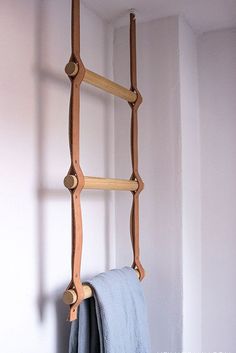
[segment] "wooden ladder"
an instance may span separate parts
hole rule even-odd
[[[142,98],[137,86],[136,53],[136,26],[135,15],[132,11],[130,14],[130,75],[131,87],[128,89],[112,81],[85,68],[80,56],[80,0],[72,0],[72,16],[71,35],[72,51],[69,62],[65,67],[65,71],[69,78],[71,83],[70,109],[69,118],[69,136],[71,163],[68,173],[64,180],[64,184],[70,192],[71,196],[72,218],[72,278],[64,294],[63,299],[65,303],[70,305],[69,320],[71,321],[77,319],[77,310],[80,303],[85,299],[92,295],[91,290],[88,286],[82,284],[80,275],[81,267],[82,243],[83,234],[80,197],[82,189],[121,190],[132,191],[133,198],[130,221],[130,228],[133,253],[133,261],[132,266],[137,272],[141,281],[144,277],[145,273],[140,261],[139,240],[139,194],[143,189],[144,185],[138,171],[138,122],[137,118],[138,109],[142,101]],[[131,109],[131,148],[132,174],[130,180],[92,177],[84,176],[80,164],[80,89],[82,82],[85,82],[123,99],[127,101]]]

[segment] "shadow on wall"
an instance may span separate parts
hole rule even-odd
[[[36,87],[37,147],[37,168],[36,172],[37,180],[37,228],[36,232],[37,236],[38,290],[38,310],[41,323],[45,321],[46,308],[47,304],[53,302],[56,314],[56,333],[57,331],[56,353],[64,353],[68,351],[68,344],[70,327],[70,323],[66,321],[68,314],[68,307],[62,301],[62,294],[68,283],[62,284],[62,287],[55,290],[49,294],[46,290],[45,277],[45,273],[47,273],[46,256],[45,252],[46,248],[46,211],[45,207],[47,202],[52,201],[69,200],[68,192],[64,188],[60,189],[50,189],[45,186],[45,150],[44,145],[45,133],[47,128],[46,124],[45,113],[46,107],[44,85],[45,80],[50,81],[50,84],[65,89],[68,94],[68,102],[69,100],[69,82],[65,75],[46,69],[42,62],[43,56],[43,29],[45,25],[45,7],[46,2],[43,0],[38,0],[36,8],[35,54]],[[109,251],[110,247],[110,236],[109,238],[110,222],[109,214],[110,195],[106,192],[100,194],[92,192],[90,197],[103,197],[105,204],[105,216],[107,220],[105,228],[106,246],[106,267],[108,270],[110,257]],[[109,167],[108,163],[109,153],[110,138],[109,134],[105,134],[106,138],[104,142],[104,151],[106,158],[106,162],[104,168],[107,175],[109,174]],[[87,87],[85,89],[85,93],[96,97],[96,99],[104,99],[104,106],[107,99]],[[105,122],[109,125],[111,120],[108,111],[105,111]],[[65,165],[65,175],[69,166]],[[68,272],[68,281],[70,275]],[[57,133],[55,127],[55,134]]]

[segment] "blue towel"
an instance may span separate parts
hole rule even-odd
[[[142,288],[135,272],[132,268],[126,267],[119,270],[113,270],[100,274],[87,283],[93,288],[94,297],[90,299],[85,300],[80,304],[78,312],[78,319],[72,323],[71,330],[69,348],[69,353],[151,353],[150,345],[146,309]]]

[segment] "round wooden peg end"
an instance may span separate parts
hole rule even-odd
[[[77,185],[78,181],[77,183],[77,179],[76,176],[72,175],[67,175],[64,179],[64,184],[66,188],[70,189],[74,189]]]
[[[78,72],[78,64],[73,62],[70,62],[66,65],[65,70],[66,74],[71,77],[75,76]]]
[[[74,304],[76,302],[77,298],[76,292],[73,290],[66,290],[64,293],[63,298],[63,302],[68,305]]]

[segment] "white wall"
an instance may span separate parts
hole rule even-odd
[[[183,340],[183,351],[235,351],[235,318],[234,301],[236,288],[233,273],[235,266],[235,219],[233,211],[235,206],[235,103],[235,30],[205,34],[199,37],[197,47],[197,38],[190,26],[185,23],[184,19],[168,18],[138,25],[138,41],[139,87],[144,97],[144,102],[139,114],[140,138],[140,172],[146,184],[145,190],[141,196],[141,245],[143,264],[148,274],[144,284],[149,310],[153,352],[160,351],[177,351],[181,349],[181,335]],[[116,174],[120,177],[128,177],[131,172],[129,150],[129,110],[125,104],[116,99],[115,108],[115,130]],[[128,213],[131,203],[131,197],[117,193],[116,202],[117,255],[117,261],[120,266],[131,260],[131,250],[128,232],[129,217]],[[129,87],[128,27],[124,27],[115,31],[115,79]],[[199,110],[199,91],[200,93],[200,113]],[[183,314],[183,331],[181,322]]]
[[[182,329],[182,272],[181,265],[182,261],[181,222],[181,200],[180,159],[181,155],[180,134],[180,101],[178,35],[178,18],[174,17],[143,24],[138,24],[137,32],[138,60],[138,86],[143,96],[143,104],[140,108],[139,119],[139,139],[140,173],[145,183],[145,188],[140,197],[140,218],[141,258],[147,274],[143,283],[149,309],[149,315],[152,343],[152,352],[174,352],[181,351]],[[115,131],[116,177],[127,177],[131,176],[130,147],[130,109],[127,104],[117,99],[115,103]],[[120,193],[116,197],[117,263],[119,267],[131,263],[131,248],[129,230],[129,215],[132,196]],[[115,79],[129,88],[129,70],[128,27],[115,30],[114,58]]]
[[[201,264],[201,187],[200,182],[201,176],[200,153],[200,141],[198,81],[197,44],[197,38],[192,29],[183,18],[180,18],[179,25],[180,82],[181,95],[180,99],[181,105],[181,160],[182,168],[181,172],[182,182],[182,242],[183,249],[182,258],[183,284],[183,351],[188,352],[201,352],[201,332],[202,328],[201,311],[201,275],[202,271]]]
[[[217,31],[205,34],[200,37],[199,44],[200,97],[201,119],[202,178],[202,302],[202,310],[203,316],[202,325],[203,337],[203,351],[214,351],[235,352],[236,342],[235,328],[236,324],[236,308],[235,304],[236,290],[235,270],[236,264],[236,248],[235,244],[236,222],[235,212],[236,206],[236,146],[235,142],[236,124],[236,30]]]
[[[62,0],[52,1],[13,0],[0,3],[0,40],[1,44],[0,81],[0,146],[1,176],[0,195],[1,199],[0,218],[1,243],[0,248],[1,284],[1,296],[0,305],[1,319],[0,351],[6,353],[11,353],[19,351],[26,353],[37,353],[48,352],[63,353],[67,351],[67,338],[69,323],[65,322],[68,308],[61,303],[61,296],[70,279],[70,248],[71,244],[70,223],[70,208],[69,193],[63,186],[63,179],[69,167],[68,128],[69,81],[64,73],[64,67],[70,57],[70,2]],[[113,98],[84,86],[82,92],[81,164],[86,175],[113,176]],[[113,195],[100,192],[85,191],[82,198],[84,223],[83,276],[87,277],[114,266]],[[112,28],[91,12],[82,7],[82,56],[86,66],[104,75],[112,77],[112,45],[113,33]]]

